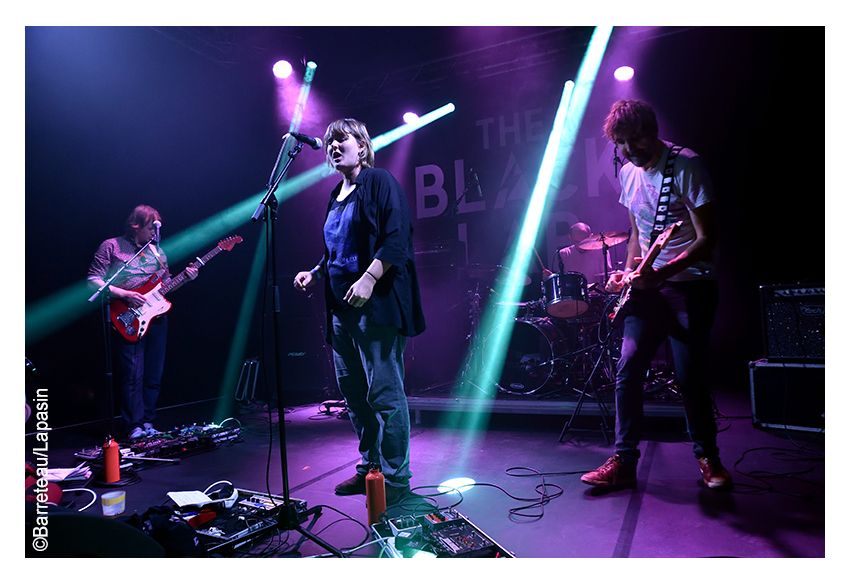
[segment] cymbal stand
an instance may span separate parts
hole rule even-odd
[[[596,345],[591,346],[589,350],[600,349],[590,374],[586,379],[573,412],[563,428],[559,437],[559,442],[563,442],[565,434],[571,429],[576,417],[580,415],[584,400],[590,393],[597,403],[601,419],[600,427],[607,444],[611,444],[607,419],[610,415],[608,408],[600,398],[594,383],[596,376],[601,374],[603,359],[607,359],[610,364],[613,360],[611,349],[612,336],[615,329],[607,321],[608,305],[618,297],[614,296],[606,306],[600,321],[600,329],[605,322],[608,329],[604,339],[600,339]]]
[[[480,283],[476,282],[474,290],[469,290],[467,294],[471,302],[471,306],[469,311],[470,321],[470,332],[467,336],[467,340],[469,344],[469,349],[465,365],[461,373],[461,388],[468,383],[469,384],[480,391],[484,391],[471,380],[481,369],[481,363],[482,359],[481,352],[483,349],[481,341],[480,326],[480,318],[483,311],[481,305]]]

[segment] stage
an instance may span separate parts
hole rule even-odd
[[[494,400],[486,431],[471,435],[458,415],[459,401],[412,398],[411,484],[415,495],[387,513],[392,517],[421,515],[434,510],[427,503],[462,513],[497,544],[518,558],[696,558],[719,557],[770,558],[824,558],[825,552],[824,434],[753,427],[749,396],[715,389],[722,460],[736,481],[732,492],[716,492],[704,487],[686,435],[683,418],[672,415],[648,415],[636,488],[606,493],[579,482],[579,475],[600,465],[612,452],[600,429],[596,404],[591,402],[561,443],[558,438],[570,413],[568,406],[554,406],[544,413],[529,400]],[[277,414],[247,409],[227,421],[212,419],[215,400],[165,409],[160,414],[159,428],[214,422],[240,430],[240,440],[178,460],[179,464],[151,463],[131,473],[137,482],[127,485],[124,516],[103,520],[99,501],[81,513],[109,522],[122,522],[155,506],[174,505],[166,493],[174,491],[205,490],[216,481],[228,481],[239,489],[282,494]],[[290,496],[311,508],[321,506],[320,515],[307,518],[302,526],[353,558],[387,556],[366,528],[365,496],[334,496],[333,486],[352,475],[357,456],[355,435],[334,403],[298,406],[284,412]],[[233,557],[304,557],[329,554],[328,550],[292,531],[281,533],[274,531],[236,549],[220,549],[211,555]],[[74,466],[80,462],[74,454],[101,443],[109,427],[105,421],[49,432],[50,467]],[[439,494],[435,486],[451,478],[471,479],[477,485],[465,491]],[[89,492],[67,492],[61,501],[73,513],[91,501]],[[93,475],[88,487],[99,495],[114,489],[96,485],[98,477]],[[50,553],[61,556],[63,542],[51,540]],[[93,555],[99,548],[97,531],[90,534]],[[32,434],[27,439],[28,454],[36,443]]]

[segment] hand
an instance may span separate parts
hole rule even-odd
[[[549,277],[553,275],[553,274],[554,273],[549,270],[544,268],[542,271],[542,278],[545,282]]]
[[[620,292],[627,283],[631,272],[616,272],[611,274],[605,286],[605,290],[608,292]]]
[[[126,305],[132,308],[137,308],[141,306],[145,303],[145,297],[141,294],[132,290],[125,290],[118,288],[113,288],[113,294],[119,290],[122,291],[115,295],[119,296]]]
[[[193,280],[197,278],[199,272],[198,268],[193,265],[189,265],[185,270],[187,277],[191,280]]]
[[[369,275],[365,274],[353,284],[346,293],[343,300],[347,302],[354,307],[362,307],[371,297],[375,282]]]
[[[303,291],[307,291],[305,289],[315,284],[317,279],[315,273],[311,271],[302,271],[296,275],[293,283],[294,287]]]
[[[657,271],[647,264],[640,272],[633,272],[630,279],[631,286],[637,289],[649,289],[657,287],[662,281],[662,280]]]

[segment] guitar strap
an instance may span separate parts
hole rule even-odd
[[[669,211],[669,207],[673,184],[673,170],[675,159],[683,147],[677,146],[673,146],[669,149],[663,172],[662,186],[660,191],[654,226],[650,236],[650,246],[654,243],[658,236],[665,230]]]

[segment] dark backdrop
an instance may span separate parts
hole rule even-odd
[[[80,292],[45,334],[35,329],[32,309],[82,281],[97,244],[122,232],[124,219],[136,204],[150,204],[162,213],[166,252],[169,238],[243,201],[260,197],[291,119],[291,93],[279,89],[269,70],[278,57],[292,60],[300,77],[306,59],[319,63],[300,131],[320,137],[329,121],[345,115],[365,121],[374,137],[397,127],[408,108],[424,113],[452,101],[456,111],[377,152],[377,165],[390,169],[403,185],[412,208],[428,330],[411,342],[407,357],[409,386],[419,389],[452,380],[467,350],[469,264],[504,264],[516,228],[522,219],[565,80],[575,78],[592,28],[332,28],[316,27],[258,28],[29,27],[26,36],[26,355],[38,369],[34,386],[49,388],[53,426],[106,417],[104,342],[100,314]],[[824,144],[824,32],[822,28],[708,28],[615,29],[570,161],[535,247],[546,263],[567,241],[568,224],[581,219],[598,231],[627,230],[626,212],[618,206],[609,146],[601,137],[601,123],[611,103],[621,97],[645,99],[657,109],[662,137],[689,147],[704,156],[716,186],[720,239],[716,254],[721,276],[721,304],[713,337],[714,381],[745,392],[748,361],[762,357],[758,286],[825,280],[824,242],[818,238],[799,245],[799,221],[805,217],[808,234],[824,231],[824,168],[820,157],[808,156],[803,173],[802,153]],[[244,242],[203,269],[199,280],[174,293],[162,406],[233,393],[237,379],[226,365],[263,227],[247,220],[215,236],[242,235]],[[289,285],[296,271],[312,267],[321,254],[321,228],[326,196],[337,180],[329,177],[280,205],[276,226],[284,337],[285,384],[293,401],[337,396],[321,334],[322,294],[298,295]],[[270,316],[261,292],[247,322],[247,344],[238,361],[254,356],[271,365]],[[470,168],[479,175],[484,199],[447,218],[440,205],[461,193]],[[322,154],[305,149],[292,164],[291,177],[322,163]],[[638,76],[627,86],[616,84],[610,74],[622,61],[635,67]],[[539,266],[532,264],[525,299],[539,297]],[[212,246],[205,240],[188,257],[172,258],[173,273]],[[625,245],[614,248],[614,261],[622,262]]]

